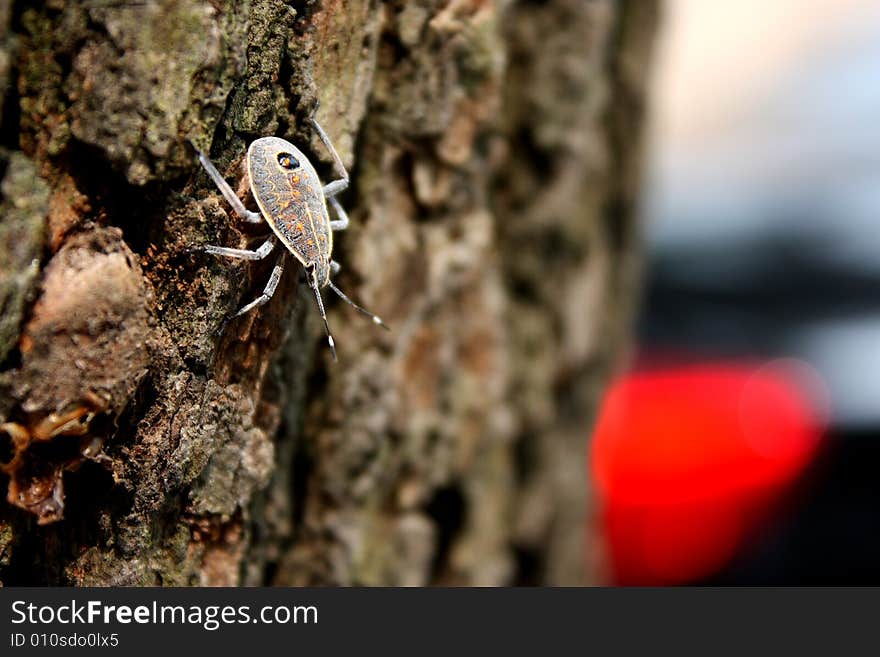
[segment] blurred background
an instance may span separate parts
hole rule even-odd
[[[635,355],[606,395],[592,447],[590,465],[596,490],[595,524],[602,544],[604,582],[627,584],[769,584],[878,583],[880,575],[880,293],[880,3],[852,0],[741,1],[734,3],[667,0],[653,80],[647,184],[642,202],[647,264]]]

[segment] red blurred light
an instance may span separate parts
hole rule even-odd
[[[689,582],[710,574],[725,564],[772,503],[812,459],[821,435],[821,414],[802,390],[802,383],[781,369],[740,364],[703,365],[635,373],[623,377],[611,387],[603,404],[592,444],[591,470],[603,508],[603,529],[615,582],[625,584],[660,584]]]

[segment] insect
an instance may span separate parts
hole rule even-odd
[[[254,212],[247,209],[205,154],[195,146],[199,161],[240,220],[250,223],[267,223],[273,232],[257,250],[241,249],[210,245],[202,247],[205,252],[224,257],[249,260],[261,260],[268,256],[279,241],[284,248],[261,295],[240,309],[230,320],[265,304],[273,295],[283,273],[287,253],[292,254],[304,268],[308,282],[314,294],[334,361],[336,357],[335,343],[329,327],[320,290],[327,286],[344,301],[378,325],[389,329],[379,317],[353,302],[330,280],[342,267],[332,259],[333,231],[343,231],[349,226],[349,217],[335,196],[349,187],[349,175],[339,155],[325,131],[315,119],[309,121],[332,157],[338,178],[323,186],[314,167],[305,155],[291,143],[276,137],[266,137],[255,140],[248,148],[246,162],[250,189],[260,211]],[[328,210],[328,200],[336,215],[337,220],[331,220]]]

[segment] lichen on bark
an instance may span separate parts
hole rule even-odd
[[[584,582],[585,447],[593,405],[625,333],[636,263],[634,220],[643,70],[648,57],[654,3],[504,0],[408,0],[68,2],[53,0],[40,7],[17,1],[4,16],[9,34],[0,44],[0,79],[7,79],[0,136],[4,152],[0,353],[0,457],[12,504],[0,507],[0,581],[12,584],[487,584]],[[205,149],[234,186],[241,182],[244,151],[253,138],[274,133],[312,153],[321,174],[331,175],[330,159],[304,120],[316,109],[352,173],[353,185],[344,197],[353,225],[334,240],[340,286],[391,324],[392,333],[377,332],[342,304],[329,303],[341,361],[333,365],[323,347],[313,302],[292,263],[272,301],[217,333],[237,307],[260,292],[272,263],[227,262],[192,249],[205,243],[246,246],[260,231],[238,224],[193,157],[191,143]]]

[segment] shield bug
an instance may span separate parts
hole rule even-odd
[[[332,157],[339,178],[323,186],[314,167],[303,152],[287,141],[276,137],[266,137],[255,140],[248,148],[246,162],[250,189],[260,211],[256,212],[248,210],[204,153],[196,147],[199,161],[240,220],[251,223],[267,223],[273,232],[259,248],[251,250],[209,245],[202,250],[215,255],[246,260],[261,260],[270,254],[279,240],[285,251],[280,255],[261,296],[239,309],[234,318],[266,303],[273,295],[283,272],[287,251],[304,267],[309,286],[313,291],[326,332],[332,356],[336,360],[335,344],[328,324],[320,290],[327,286],[344,301],[378,325],[388,329],[379,317],[356,304],[337,287],[330,278],[340,270],[340,265],[332,259],[333,232],[345,230],[349,224],[349,217],[335,196],[349,186],[349,177],[341,158],[323,128],[313,117],[310,122]],[[337,218],[331,221],[327,203],[332,206]]]

